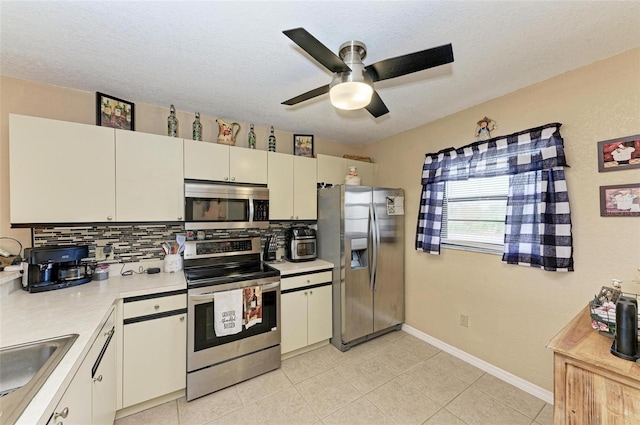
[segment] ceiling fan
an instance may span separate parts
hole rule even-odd
[[[335,54],[302,27],[283,31],[283,33],[326,68],[335,74],[331,83],[317,88],[283,102],[284,105],[294,105],[329,92],[332,105],[340,109],[351,110],[366,108],[368,112],[376,118],[386,114],[389,110],[373,87],[374,82],[401,76],[449,63],[454,61],[452,48],[451,44],[441,46],[384,60],[365,66],[362,61],[366,56],[366,45],[359,41],[350,41],[342,44],[339,49],[339,57]]]

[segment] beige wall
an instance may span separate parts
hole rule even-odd
[[[11,229],[9,213],[9,131],[8,118],[10,113],[20,114],[95,125],[95,93],[76,90],[7,77],[0,75],[0,236],[16,237],[26,246],[30,246],[30,231],[26,229]],[[139,103],[132,99],[128,99],[135,103],[135,131],[157,134],[166,134],[168,110],[168,106],[162,107]],[[362,154],[361,146],[346,145],[331,140],[315,138],[315,153],[339,156],[346,154]],[[209,142],[216,141],[218,126],[214,117],[202,115],[201,120],[203,127],[203,140]],[[195,115],[191,112],[177,111],[179,122],[179,136],[191,139],[191,126]],[[292,153],[292,133],[276,130],[277,152]],[[255,128],[257,139],[257,149],[266,150],[269,128],[259,126]],[[238,135],[237,146],[246,147],[249,124],[241,122],[241,130]],[[9,241],[0,241],[0,247],[5,247],[13,252],[17,248]],[[48,190],[70,191],[74,188],[50,188]],[[233,121],[232,117],[219,117],[227,121]],[[42,176],[44,182],[47,176]]]
[[[640,133],[640,48],[493,100],[368,146],[366,152],[376,160],[383,184],[406,188],[406,321],[409,325],[548,390],[552,390],[552,353],[545,349],[546,343],[612,278],[623,279],[623,290],[640,292],[640,286],[631,284],[640,265],[640,218],[604,218],[599,216],[599,186],[605,185],[640,182],[640,169],[598,173],[596,145],[598,141]],[[553,273],[521,266],[503,265],[500,256],[444,249],[440,256],[418,253],[414,248],[415,232],[420,193],[420,174],[425,154],[449,147],[459,147],[474,141],[475,123],[485,115],[497,121],[499,128],[492,135],[504,135],[552,122],[560,122],[569,168],[566,173],[572,210],[575,269],[574,273]],[[470,315],[469,328],[459,326],[460,313]]]

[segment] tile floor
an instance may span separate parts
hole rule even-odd
[[[152,424],[163,425],[309,424],[314,425],[352,424],[497,425],[553,425],[552,406],[402,331],[396,331],[355,347],[344,353],[329,345],[283,361],[281,369],[260,376],[188,403],[182,398],[116,421],[116,425]]]

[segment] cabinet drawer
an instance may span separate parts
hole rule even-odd
[[[326,271],[322,272],[296,276],[290,277],[285,277],[287,276],[281,278],[281,291],[305,287],[322,283],[332,282],[332,271]]]
[[[131,302],[127,302],[127,299],[124,300],[123,307],[123,317],[124,319],[155,314],[186,308],[186,294],[176,295],[153,298]]]

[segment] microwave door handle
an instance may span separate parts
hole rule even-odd
[[[249,196],[249,206],[248,204],[249,210],[249,225],[251,225],[253,224],[254,212],[254,200],[252,196]]]

